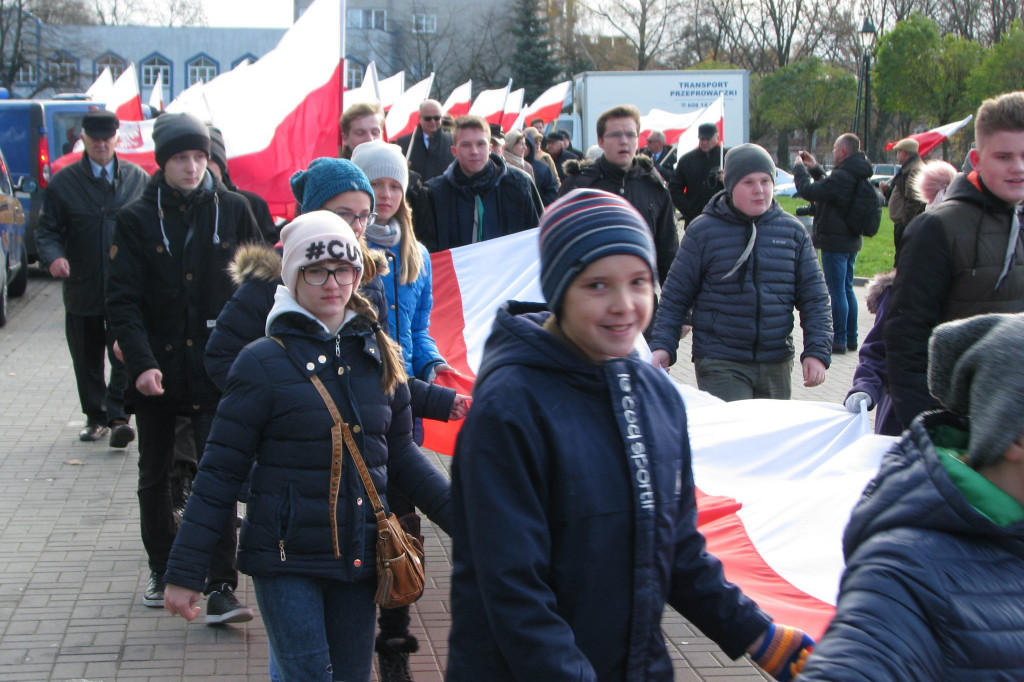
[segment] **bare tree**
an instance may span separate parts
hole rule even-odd
[[[17,84],[32,83],[32,89],[25,95],[31,97],[46,89],[79,90],[79,74],[73,60],[60,61],[60,50],[78,54],[82,46],[61,32],[60,27],[49,27],[32,11],[40,4],[31,0],[0,0],[0,85],[13,92]],[[63,7],[60,14],[52,7],[51,19],[71,19],[75,17],[72,7]]]
[[[684,5],[682,0],[609,0],[600,4],[585,5],[589,12],[607,24],[630,44],[636,53],[636,70],[644,70],[653,66],[664,56],[673,41],[673,34],[670,29],[677,17],[684,16]]]
[[[206,26],[207,20],[200,0],[166,0],[156,3],[145,0],[90,0],[90,7],[101,25],[122,25],[141,24],[171,26]]]

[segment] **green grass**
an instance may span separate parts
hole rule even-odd
[[[878,234],[871,238],[864,238],[862,250],[858,255],[855,266],[855,277],[870,277],[878,273],[886,272],[892,269],[894,259],[893,226],[886,207],[883,207],[881,224]],[[776,197],[783,209],[793,215],[796,208],[808,204],[802,198]]]

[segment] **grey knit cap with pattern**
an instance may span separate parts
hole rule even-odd
[[[996,463],[1010,444],[1018,440],[1024,431],[1024,313],[980,315],[939,325],[934,331],[929,342],[928,382],[930,391],[948,410],[970,419],[969,464],[975,469]]]

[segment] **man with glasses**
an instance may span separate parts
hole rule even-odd
[[[673,204],[683,216],[687,225],[701,213],[712,196],[724,189],[722,174],[722,160],[726,151],[719,146],[719,132],[715,123],[703,123],[698,128],[698,147],[681,156],[669,181],[669,188]]]
[[[441,105],[437,100],[429,99],[423,101],[419,108],[419,122],[412,134],[400,137],[396,141],[408,158],[410,169],[419,174],[424,183],[444,173],[455,158],[452,137],[441,127],[442,113]]]
[[[578,161],[565,164],[566,177],[559,191],[560,197],[577,188],[599,189],[621,196],[631,203],[641,215],[651,230],[655,244],[659,282],[664,283],[679,245],[671,198],[650,157],[637,154],[640,113],[636,106],[626,105],[612,108],[602,113],[597,122],[598,143],[603,152],[602,156],[593,161]]]

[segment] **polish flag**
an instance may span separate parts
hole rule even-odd
[[[378,81],[378,87],[382,111],[387,112],[402,95],[405,91],[405,72],[402,71],[392,76]]]
[[[925,132],[910,135],[909,138],[914,139],[919,142],[919,149],[918,153],[922,158],[929,152],[944,142],[956,132],[967,125],[972,119],[974,115],[968,115],[966,118],[960,121],[944,125]],[[898,141],[886,143],[885,150],[890,151]]]
[[[375,62],[371,61],[365,70],[363,79],[360,86],[349,90],[345,90],[343,94],[343,111],[356,104],[364,103],[379,104],[381,100],[380,91],[380,81],[379,81]]]
[[[525,90],[521,88],[510,92],[504,108],[504,112],[500,123],[503,131],[509,131],[514,129],[515,124],[521,124],[523,101]]]
[[[163,111],[164,107],[163,96],[163,90],[162,79],[161,82],[154,85],[151,91],[148,104],[155,114]]]
[[[454,89],[450,94],[442,107],[442,112],[456,118],[469,113],[472,100],[472,79]]]
[[[541,118],[545,124],[552,122],[560,115],[565,105],[565,101],[571,90],[571,81],[565,81],[549,88],[527,107],[523,111],[523,121],[527,125],[536,118]]]
[[[114,83],[111,71],[109,67],[106,66],[93,84],[86,90],[85,94],[87,98],[95,102],[106,102],[109,98],[109,94],[113,87]]]
[[[120,121],[138,121],[144,119],[143,115],[137,77],[134,64],[130,63],[108,92],[105,102],[106,109],[115,113]]]
[[[873,435],[866,413],[850,414],[840,405],[802,401],[749,400],[726,403],[693,387],[676,385],[686,402],[699,514],[698,527],[706,537],[709,551],[723,561],[726,575],[779,621],[799,627],[819,639],[833,616],[843,561],[841,539],[849,514],[894,438]],[[498,307],[508,300],[543,301],[539,283],[536,229],[432,255],[434,306],[429,330],[446,360],[459,374],[441,373],[437,382],[470,393]],[[459,422],[441,423],[425,419],[427,448],[452,455]]]
[[[714,102],[707,107],[698,111],[690,126],[681,132],[675,143],[678,149],[689,151],[698,146],[698,129],[701,124],[712,123],[716,125],[719,135],[720,147],[724,150],[725,141],[723,136],[724,116],[724,96],[720,95]],[[671,140],[667,139],[667,144],[673,144]]]
[[[395,140],[404,135],[410,134],[414,131],[418,121],[418,110],[421,103],[428,97],[433,84],[434,75],[432,72],[429,77],[415,84],[402,94],[395,102],[389,111],[385,119],[385,132],[387,140]]]
[[[511,77],[506,86],[502,88],[482,91],[477,97],[470,108],[469,114],[481,116],[489,123],[500,124],[510,92],[512,81]]]
[[[649,134],[655,131],[664,132],[667,146],[676,144],[683,133],[694,125],[694,121],[703,113],[704,109],[686,113],[675,113],[653,108],[647,115],[641,117],[638,145],[642,147],[646,145]]]

